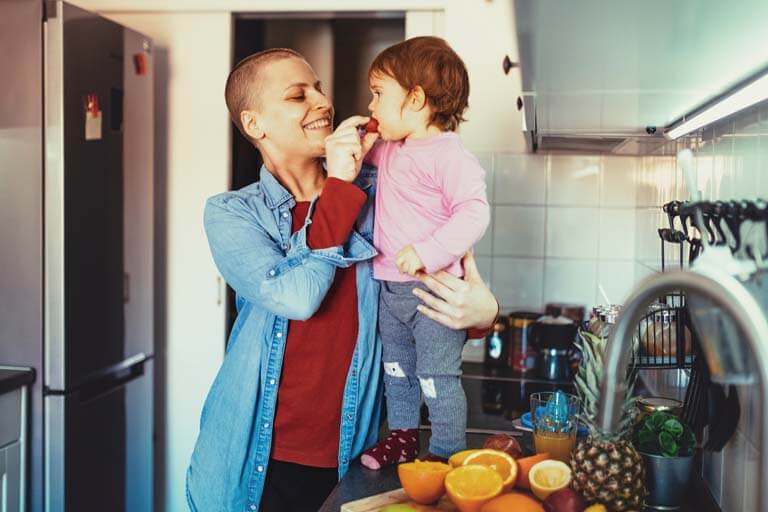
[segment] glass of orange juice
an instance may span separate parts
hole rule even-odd
[[[548,453],[555,459],[568,463],[570,459],[570,454],[575,446],[578,423],[577,417],[579,412],[580,403],[577,396],[559,391],[534,393],[530,396],[531,412],[534,446],[537,453]]]

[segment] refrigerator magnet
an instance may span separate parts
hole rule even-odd
[[[139,53],[135,53],[133,57],[134,67],[136,74],[141,76],[146,75],[147,71],[147,55],[143,51]]]
[[[102,113],[99,104],[99,99],[97,94],[87,94],[84,99],[85,131],[85,140],[102,140]]]

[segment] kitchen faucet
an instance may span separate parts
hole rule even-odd
[[[700,336],[701,350],[707,361],[713,381],[727,381],[731,376],[729,363],[721,356],[727,352],[748,350],[757,375],[762,418],[758,444],[760,455],[758,471],[758,511],[768,512],[768,320],[763,309],[746,287],[734,276],[713,266],[686,271],[676,271],[657,274],[642,281],[627,300],[611,333],[606,351],[604,375],[600,385],[600,405],[598,411],[598,428],[607,433],[617,432],[619,424],[624,396],[626,391],[625,378],[631,354],[632,341],[638,323],[647,312],[648,306],[664,294],[683,291],[689,296],[695,295],[710,301],[730,318],[742,336],[720,337],[713,335]]]

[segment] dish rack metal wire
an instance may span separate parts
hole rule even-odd
[[[633,353],[632,362],[637,369],[683,370],[689,379],[684,399],[682,419],[692,426],[698,437],[701,435],[706,419],[706,399],[708,380],[708,370],[701,365],[707,366],[700,351],[700,345],[692,325],[684,294],[681,290],[661,296],[637,325],[636,333],[639,349]],[[668,264],[667,255],[671,251],[679,256],[673,266],[684,270],[687,259],[690,264],[700,252],[700,242],[697,238],[688,236],[688,230],[682,231],[676,230],[674,220],[679,214],[679,202],[664,204],[663,210],[668,214],[669,227],[657,229],[660,241],[661,270],[666,272]]]

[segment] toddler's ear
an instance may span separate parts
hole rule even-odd
[[[408,107],[413,111],[420,111],[427,105],[425,92],[421,86],[417,86],[409,92],[408,103]]]
[[[240,120],[245,132],[254,140],[258,140],[266,136],[260,125],[257,117],[253,111],[242,111],[240,114]]]

